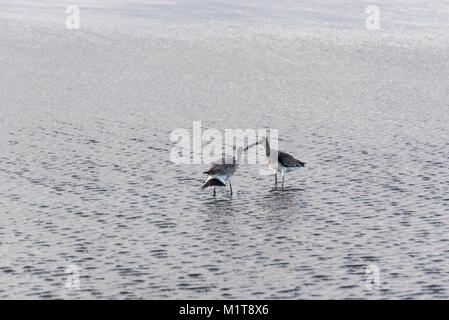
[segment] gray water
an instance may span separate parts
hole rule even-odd
[[[36,20],[23,20],[3,15],[0,30],[0,142],[0,298],[38,298],[255,299],[259,298],[312,299],[404,299],[449,298],[449,174],[448,165],[449,59],[447,42],[435,38],[433,33],[409,32],[397,34],[327,29],[313,30],[289,27],[224,25],[221,21],[161,28],[159,22],[148,21],[148,29],[139,33],[93,28],[75,32]],[[234,195],[221,188],[214,199],[211,190],[200,191],[207,165],[174,165],[170,160],[170,133],[179,127],[192,131],[192,121],[201,121],[203,128],[279,129],[279,148],[306,162],[306,166],[286,175],[286,190],[275,189],[272,176],[259,175],[259,165],[241,165],[233,179]],[[68,266],[79,267],[80,289],[66,288]],[[379,268],[379,286],[370,289],[368,269]]]

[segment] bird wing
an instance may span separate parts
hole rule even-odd
[[[225,181],[224,179],[220,177],[216,177],[208,176],[208,179],[207,179],[202,187],[202,191],[203,190],[208,187],[215,186],[226,186]]]
[[[278,151],[278,162],[282,165],[286,167],[301,167],[305,165],[305,163],[301,162],[302,161],[296,159],[292,156],[284,152]]]
[[[213,175],[221,173],[220,172],[220,165],[218,164],[212,164],[210,168],[206,171],[202,173],[206,174]]]
[[[232,175],[235,171],[235,166],[231,164],[212,164],[212,165],[209,169],[209,170],[204,172],[205,174],[221,176]]]

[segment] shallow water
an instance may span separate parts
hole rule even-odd
[[[235,298],[311,298],[449,298],[449,225],[449,183],[448,74],[449,60],[444,42],[429,42],[419,33],[400,41],[385,34],[365,36],[342,32],[311,35],[300,30],[277,33],[225,29],[213,36],[194,29],[182,35],[161,30],[132,36],[103,30],[86,30],[68,35],[62,30],[32,21],[24,25],[9,17],[0,28],[1,92],[0,215],[0,298],[190,298],[194,299]],[[207,165],[176,165],[170,162],[170,133],[179,127],[192,131],[192,121],[202,121],[202,128],[279,128],[279,148],[306,162],[306,166],[286,175],[286,190],[275,189],[272,176],[258,175],[258,165],[241,165],[233,180],[234,195],[221,188],[214,199],[211,190],[200,191]],[[66,269],[73,264],[80,269],[80,290],[66,288]],[[379,268],[379,288],[369,289],[367,270],[373,265]]]

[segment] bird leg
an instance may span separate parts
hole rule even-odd
[[[275,177],[275,185],[277,185],[277,175],[276,171],[274,175]]]
[[[213,194],[215,198],[216,195],[216,191],[214,186],[214,188],[213,191],[214,189]]]
[[[284,174],[282,171],[282,189],[284,189]]]
[[[231,180],[229,180],[230,189],[231,195],[233,194],[232,189]]]

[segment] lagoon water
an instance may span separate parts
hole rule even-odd
[[[0,1],[0,298],[131,299],[255,299],[259,298],[288,299],[409,299],[449,298],[449,118],[449,45],[447,33],[448,14],[443,1],[425,7],[409,1],[379,1],[381,30],[365,30],[365,7],[348,0],[339,8],[327,1],[306,1],[300,6],[292,2],[248,1],[243,5],[228,1],[218,3],[197,1],[162,2],[81,1],[81,30],[66,30],[64,6],[52,1]],[[287,174],[285,191],[274,189],[272,176],[259,175],[259,165],[241,165],[233,180],[234,195],[221,188],[214,199],[211,190],[200,191],[207,165],[177,165],[170,162],[170,133],[181,127],[191,132],[193,121],[201,121],[202,128],[279,129],[279,148],[306,162],[306,167]],[[70,268],[79,268],[79,289],[66,287]]]

